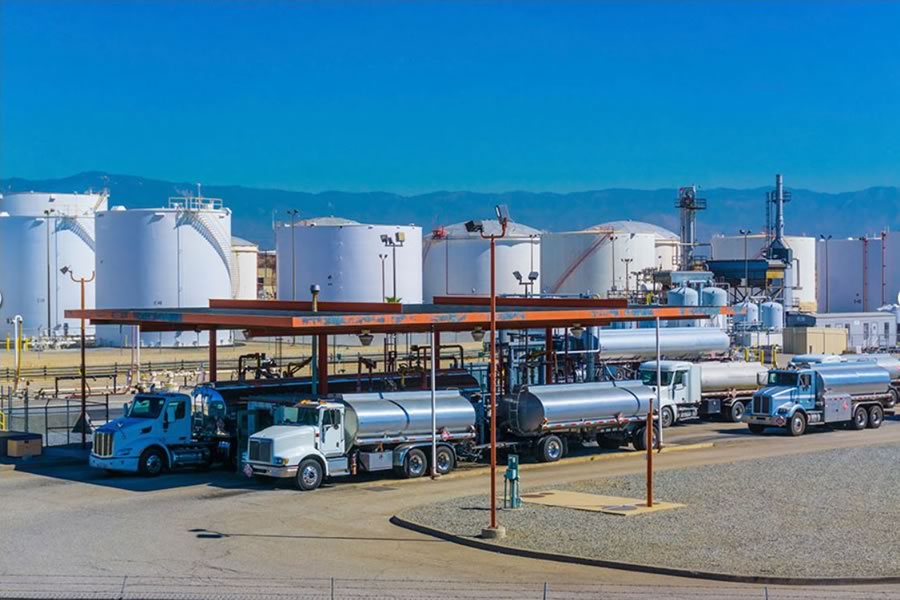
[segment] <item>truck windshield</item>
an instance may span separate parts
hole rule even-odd
[[[768,374],[768,384],[774,386],[790,386],[792,387],[797,385],[797,373],[789,372],[773,371]]]
[[[641,370],[641,381],[646,385],[656,385],[656,369],[651,369],[649,370]],[[669,386],[671,383],[673,378],[674,372],[670,371],[662,371],[661,376],[662,386]]]
[[[285,407],[283,410],[281,423],[289,425],[303,425],[314,426],[318,425],[318,408],[294,407]]]
[[[155,419],[159,417],[165,402],[164,398],[149,396],[136,396],[131,402],[127,417],[134,418]]]

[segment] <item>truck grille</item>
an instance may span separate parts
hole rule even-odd
[[[113,444],[114,434],[108,432],[96,431],[93,435],[93,446],[92,451],[94,455],[101,457],[110,457],[114,455]]]
[[[769,415],[771,408],[771,399],[767,396],[755,396],[753,399],[753,414],[762,414]]]
[[[271,463],[273,454],[272,447],[272,440],[264,439],[251,439],[249,447],[249,460],[268,463]]]

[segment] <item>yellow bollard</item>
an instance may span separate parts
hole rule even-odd
[[[7,334],[6,339],[6,351],[9,352],[11,348],[11,339],[9,335],[10,334]]]

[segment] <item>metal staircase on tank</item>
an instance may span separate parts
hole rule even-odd
[[[170,198],[170,207],[180,209],[178,224],[191,226],[213,247],[225,266],[231,282],[232,275],[231,260],[231,241],[213,219],[214,212],[223,209],[222,200],[199,197],[187,197],[185,198]]]
[[[95,241],[92,236],[76,217],[70,216],[65,216],[57,219],[56,231],[71,231],[89,247],[91,251],[95,251]]]

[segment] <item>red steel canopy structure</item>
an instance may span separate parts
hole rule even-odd
[[[65,310],[66,318],[86,318],[94,325],[137,325],[142,332],[246,330],[248,337],[279,336],[320,336],[321,343],[326,335],[343,334],[432,332],[439,336],[441,332],[485,330],[490,326],[489,297],[442,296],[434,298],[434,304],[356,303],[319,301],[315,312],[311,301],[209,300],[209,308],[140,308]],[[657,306],[628,306],[626,300],[577,298],[523,298],[503,297],[497,299],[497,329],[547,329],[548,355],[552,349],[552,328],[602,326],[618,322],[668,320],[695,320],[733,313],[728,307]],[[318,374],[323,393],[327,391],[327,344],[319,343]],[[209,351],[211,380],[216,377],[216,337],[211,334]]]

